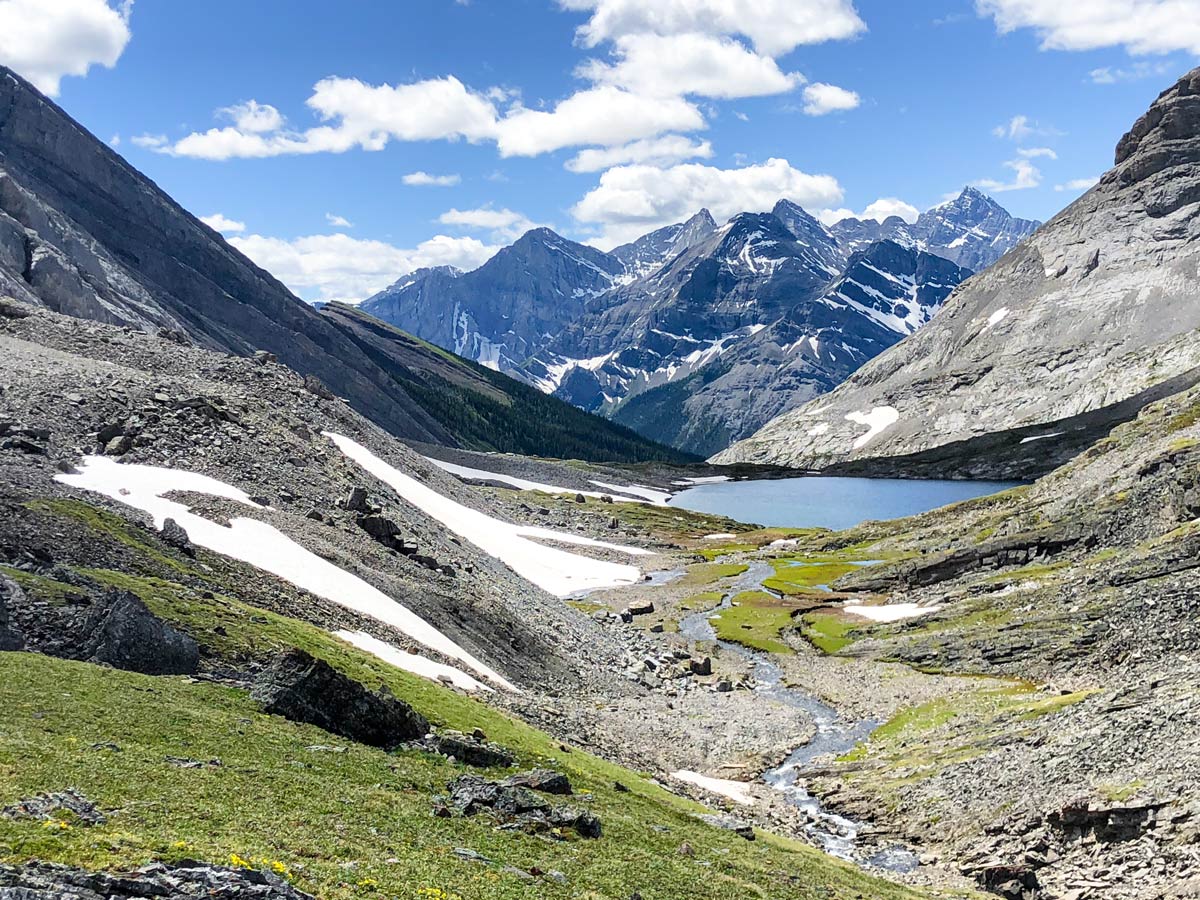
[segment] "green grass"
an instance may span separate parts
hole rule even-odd
[[[641,777],[579,751],[564,754],[553,739],[468,698],[377,663],[346,647],[336,661],[362,674],[368,671],[427,715],[458,728],[480,728],[518,752],[522,766],[549,764],[570,776],[583,804],[601,817],[605,834],[599,841],[551,840],[496,830],[483,818],[433,818],[430,801],[461,768],[441,758],[412,752],[390,754],[343,741],[315,728],[261,714],[242,690],[183,679],[153,678],[30,654],[0,653],[0,701],[6,711],[0,734],[0,805],[44,791],[75,787],[111,813],[106,825],[47,829],[40,823],[0,820],[0,860],[12,863],[33,858],[99,868],[127,868],[156,859],[188,857],[228,863],[232,855],[277,861],[293,873],[299,887],[324,898],[381,897],[415,898],[420,887],[437,887],[473,900],[512,900],[531,896],[625,900],[635,889],[647,897],[734,898],[906,898],[917,893],[879,881],[803,846],[766,836],[752,843],[694,820],[695,805],[675,797]],[[536,885],[452,855],[455,847],[468,847],[505,865],[563,871],[568,883],[540,882]],[[168,764],[166,756],[222,760],[217,768],[184,770]],[[346,747],[344,754],[308,750],[315,745]],[[685,840],[696,850],[693,858],[676,852]],[[614,791],[615,779],[630,787],[629,794]],[[119,752],[102,748],[109,741],[121,747]]]
[[[1146,783],[1139,779],[1124,784],[1104,783],[1096,785],[1096,792],[1106,800],[1116,803],[1123,803],[1133,798]]]
[[[771,561],[776,574],[763,582],[764,587],[785,594],[809,593],[820,585],[830,585],[839,578],[863,567],[843,560],[831,560],[824,556],[804,557],[787,557]]]
[[[794,627],[793,617],[797,609],[795,604],[764,592],[749,591],[738,594],[733,600],[734,606],[720,610],[718,619],[711,621],[718,638],[767,653],[788,654],[794,652],[781,638],[784,631]]]
[[[746,543],[733,543],[712,547],[708,547],[697,549],[697,554],[710,561],[714,560],[726,555],[742,552],[751,552],[758,549],[757,545]]]
[[[36,500],[28,504],[30,509],[46,514],[73,519],[89,529],[122,545],[136,554],[147,558],[160,566],[183,573],[188,571],[188,566],[166,555],[148,539],[144,531],[121,517],[86,503],[69,499]]]
[[[77,596],[82,593],[77,587],[45,577],[33,574],[8,566],[0,565],[0,574],[10,578],[18,583],[23,590],[32,597],[55,606],[63,605],[73,596]]]
[[[744,573],[750,568],[747,564],[725,563],[704,563],[688,566],[686,575],[678,583],[684,586],[698,586],[711,584],[725,578],[735,577]]]
[[[709,609],[715,607],[722,601],[724,594],[719,591],[709,591],[690,596],[683,601],[680,605],[680,609],[687,611],[693,611]]]
[[[835,654],[851,644],[856,639],[851,636],[855,629],[863,626],[853,622],[846,616],[833,610],[809,613],[803,616],[800,630],[803,637],[818,649],[827,654]]]

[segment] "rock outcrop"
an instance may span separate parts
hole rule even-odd
[[[314,725],[332,733],[366,744],[389,749],[424,736],[430,729],[428,721],[407,704],[393,696],[371,691],[326,663],[301,650],[295,649],[283,655],[258,677],[251,696],[260,703],[265,711],[295,721]]]
[[[1197,68],[1164,93],[1119,143],[1115,165],[1092,189],[990,269],[964,283],[931,324],[866,365],[831,394],[775,419],[752,437],[713,457],[719,463],[750,462],[818,469],[856,461],[886,461],[870,471],[891,471],[886,460],[897,459],[910,473],[1024,476],[1047,472],[1147,405],[1200,379],[1200,281],[1200,166],[1200,72]]]

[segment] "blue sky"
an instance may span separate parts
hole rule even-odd
[[[1111,164],[1114,143],[1159,92],[1196,63],[1200,48],[1200,0],[1142,0],[1081,4],[1050,0],[483,0],[179,2],[175,0],[0,0],[0,59],[33,79],[73,115],[193,212],[218,224],[232,241],[308,299],[360,298],[420,264],[474,265],[536,223],[605,247],[709,206],[719,216],[768,206],[783,193],[829,220],[846,211],[914,215],[968,184],[980,184],[1016,215],[1045,219],[1063,207]]]

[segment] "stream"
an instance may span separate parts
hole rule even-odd
[[[764,591],[763,581],[775,573],[768,563],[754,562],[747,571],[736,579],[718,606],[690,615],[679,623],[679,632],[691,640],[716,642],[725,653],[734,654],[751,662],[757,693],[802,711],[813,722],[815,733],[810,741],[794,750],[780,765],[764,773],[762,779],[767,785],[783,794],[786,800],[807,814],[810,834],[827,853],[860,865],[900,872],[912,871],[918,864],[916,856],[905,847],[895,846],[866,853],[857,838],[866,825],[839,815],[825,808],[819,799],[808,794],[800,779],[815,758],[827,755],[841,755],[865,739],[879,723],[869,720],[847,721],[831,706],[802,690],[785,684],[783,671],[767,654],[725,641],[718,641],[709,620],[711,616],[731,607],[733,597],[744,591]]]

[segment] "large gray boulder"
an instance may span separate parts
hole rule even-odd
[[[406,703],[384,692],[374,692],[303,650],[293,649],[280,657],[258,677],[252,690],[252,697],[262,705],[265,711],[295,721],[314,725],[334,734],[365,744],[390,749],[405,742],[423,738],[430,730],[429,722]]]
[[[11,651],[23,649],[24,639],[13,620],[9,609],[9,600],[16,600],[23,590],[16,582],[8,578],[0,577],[0,651]]]
[[[85,641],[81,657],[90,662],[109,665],[114,668],[151,675],[190,675],[197,671],[199,663],[199,649],[195,640],[156,617],[137,596],[127,592],[114,592],[107,595],[87,621],[83,630]]]

